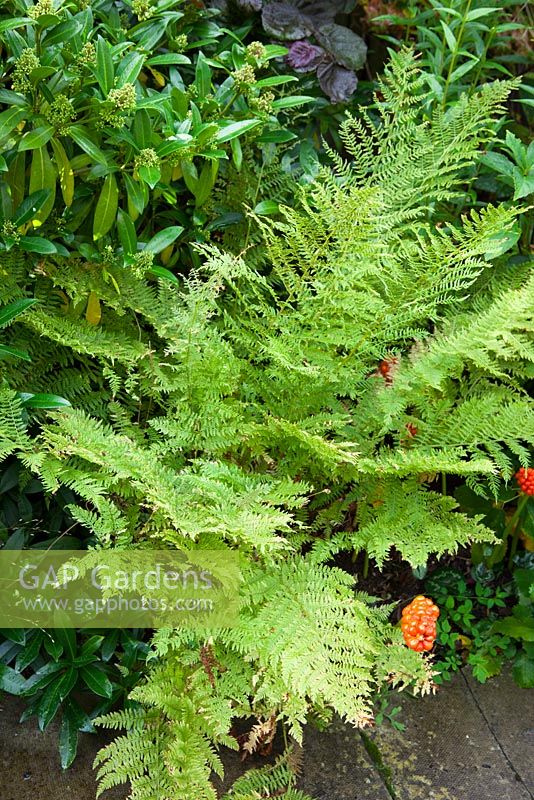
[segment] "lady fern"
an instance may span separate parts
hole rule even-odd
[[[339,160],[272,223],[257,219],[265,240],[262,273],[237,254],[203,248],[204,264],[179,287],[148,287],[143,280],[110,263],[106,281],[97,266],[57,260],[25,281],[42,305],[11,332],[39,357],[34,334],[57,355],[57,377],[38,369],[35,380],[68,387],[74,363],[87,380],[87,393],[72,388],[78,407],[39,420],[38,430],[25,431],[14,391],[32,388],[30,373],[7,367],[8,390],[0,424],[3,452],[16,452],[52,492],[65,483],[81,498],[72,515],[93,530],[100,546],[237,548],[242,560],[242,608],[238,623],[229,629],[159,632],[154,639],[155,669],[133,693],[139,712],[107,716],[103,724],[128,730],[98,758],[102,789],[130,779],[134,800],[214,798],[209,772],[221,768],[215,748],[235,743],[229,733],[233,717],[282,720],[298,740],[310,710],[324,715],[333,710],[359,726],[372,715],[372,692],[382,681],[429,690],[430,665],[403,646],[400,632],[387,622],[388,612],[354,591],[353,578],[330,564],[338,551],[366,549],[380,565],[394,547],[416,567],[432,553],[453,552],[460,544],[492,538],[477,518],[466,518],[434,484],[437,472],[469,476],[473,485],[510,479],[513,458],[526,465],[534,439],[533,406],[520,384],[532,371],[533,284],[526,265],[507,266],[506,248],[519,210],[510,206],[490,207],[455,219],[449,204],[463,192],[465,171],[491,133],[512,83],[498,82],[421,122],[417,113],[424,92],[414,56],[404,51],[393,59],[377,99],[382,122],[378,127],[365,117],[347,120],[342,130],[350,162]],[[89,291],[98,294],[104,312],[100,325],[85,320],[81,303]],[[235,797],[252,797],[256,778],[236,788]],[[492,275],[504,276],[506,291],[497,294]],[[285,796],[301,797],[290,783]],[[265,785],[281,788],[271,775]]]

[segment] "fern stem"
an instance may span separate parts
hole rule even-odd
[[[369,568],[369,555],[367,551],[366,550],[364,554],[363,573],[363,577],[365,580],[368,576]]]
[[[512,534],[508,564],[509,569],[512,569],[513,565],[513,559],[516,554],[520,530],[521,519],[530,495],[525,494],[519,501],[516,510],[514,514],[505,528],[504,537],[505,540]]]

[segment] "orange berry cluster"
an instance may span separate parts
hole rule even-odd
[[[436,636],[436,622],[440,612],[438,607],[428,598],[422,595],[419,595],[402,610],[401,628],[406,645],[411,649],[417,652],[430,651],[433,647]]]
[[[381,361],[378,367],[378,372],[384,379],[387,385],[391,385],[393,381],[393,374],[395,370],[399,363],[399,358],[395,356],[390,356],[385,359]]]
[[[532,496],[534,495],[534,468],[520,468],[515,476],[520,489],[524,494]]]

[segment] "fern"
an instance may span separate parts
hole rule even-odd
[[[352,576],[330,564],[336,553],[365,549],[381,565],[393,547],[414,566],[470,542],[492,539],[479,520],[465,517],[435,483],[436,472],[465,476],[473,487],[509,479],[516,461],[527,464],[534,437],[532,402],[522,387],[533,373],[532,324],[534,285],[526,264],[509,266],[505,247],[520,210],[508,205],[471,211],[457,220],[450,203],[464,193],[467,172],[494,129],[512,82],[495,82],[421,123],[418,111],[425,93],[415,57],[405,50],[393,58],[377,99],[380,124],[371,123],[364,112],[344,122],[342,133],[350,163],[337,158],[315,184],[301,188],[294,208],[283,208],[275,220],[251,217],[251,243],[261,230],[264,242],[251,257],[235,242],[226,253],[212,246],[198,247],[199,268],[178,286],[152,286],[110,264],[108,283],[96,266],[55,258],[38,273],[5,278],[9,298],[37,295],[41,309],[6,330],[14,344],[22,342],[35,361],[35,374],[6,362],[0,409],[1,454],[16,453],[51,492],[66,484],[79,499],[71,514],[94,532],[99,546],[219,549],[224,545],[239,550],[242,566],[241,611],[235,627],[205,631],[160,631],[155,635],[153,671],[131,695],[137,710],[109,716],[102,723],[127,730],[97,758],[102,789],[130,780],[134,800],[215,798],[210,773],[221,769],[217,747],[236,744],[229,734],[233,718],[257,716],[255,735],[279,722],[298,740],[308,717],[336,712],[358,726],[370,721],[373,691],[383,682],[427,692],[431,687],[431,665],[401,645],[401,633],[387,622],[390,610],[357,593]],[[33,419],[30,437],[16,392],[35,387],[67,396],[76,408]],[[243,800],[258,791],[303,800],[282,762],[275,770],[242,780],[232,795]],[[90,291],[101,299],[102,321],[93,326],[83,316]]]

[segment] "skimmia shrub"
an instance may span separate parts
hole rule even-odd
[[[215,23],[214,14],[199,4],[173,0],[86,3],[42,1],[32,5],[19,0],[3,6],[10,16],[0,15],[2,54],[0,100],[0,252],[16,248],[43,255],[72,253],[101,264],[104,272],[110,259],[117,258],[132,271],[158,273],[192,257],[182,243],[210,236],[208,225],[228,225],[222,208],[208,215],[204,207],[227,160],[239,170],[243,159],[242,140],[260,168],[267,150],[296,137],[283,126],[294,108],[313,98],[291,96],[285,84],[295,79],[272,70],[273,59],[287,52],[285,47],[243,41]],[[96,297],[88,315],[95,317]]]
[[[101,724],[126,730],[98,758],[101,789],[130,779],[134,800],[216,797],[209,774],[222,771],[217,745],[237,746],[230,732],[234,719],[256,717],[248,748],[269,740],[278,721],[299,741],[306,717],[338,713],[357,726],[370,721],[373,691],[382,684],[428,690],[432,674],[429,659],[405,646],[401,630],[388,622],[390,609],[354,589],[354,578],[332,561],[341,551],[365,551],[381,566],[393,548],[415,567],[433,553],[454,552],[459,545],[493,539],[478,517],[465,516],[439,487],[438,473],[465,477],[476,492],[512,478],[518,461],[526,468],[534,434],[533,404],[520,385],[532,372],[533,278],[524,262],[509,261],[510,231],[520,210],[509,203],[453,218],[448,209],[464,188],[464,177],[491,136],[512,82],[494,82],[421,123],[424,84],[411,51],[393,57],[376,98],[381,125],[371,123],[364,113],[345,122],[342,131],[349,162],[336,157],[317,182],[301,190],[295,209],[284,208],[277,221],[262,220],[269,272],[259,272],[242,257],[204,246],[201,267],[176,287],[163,280],[156,286],[110,262],[107,281],[100,263],[50,256],[31,270],[14,252],[3,277],[8,302],[27,295],[40,301],[4,332],[4,344],[29,352],[36,369],[5,361],[0,423],[0,454],[16,454],[51,493],[66,485],[80,499],[69,508],[74,519],[91,529],[101,547],[231,547],[240,551],[242,612],[235,627],[205,631],[161,631],[154,637],[152,671],[132,693],[136,708],[108,714]],[[15,393],[21,385],[34,392],[53,388],[72,402],[73,408],[25,419]],[[297,798],[289,755],[273,772],[249,777],[234,796],[252,798],[263,780],[280,795]],[[79,312],[89,291],[101,298],[101,317],[93,325]]]

